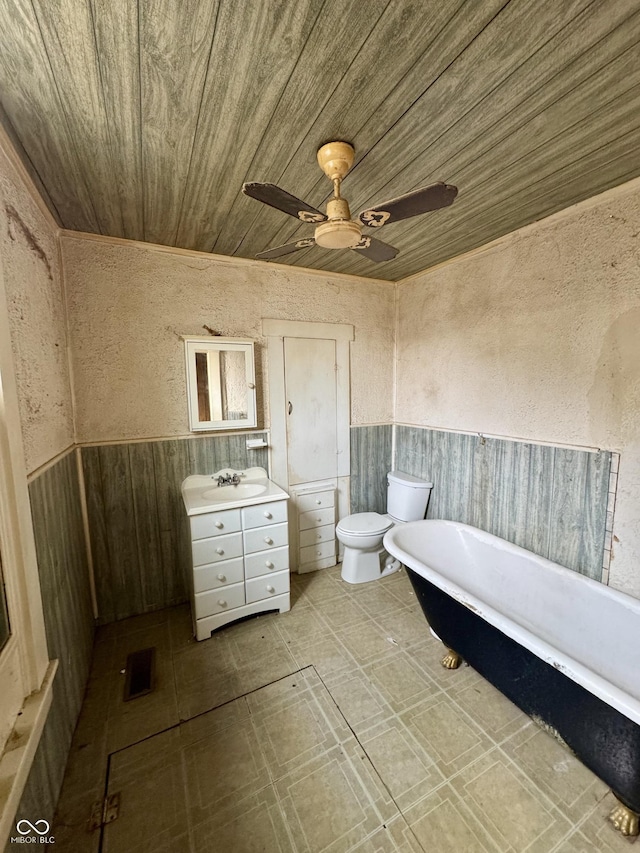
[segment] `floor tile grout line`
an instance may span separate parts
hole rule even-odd
[[[611,793],[611,789],[608,788],[604,795],[598,800],[592,810],[577,822],[568,816],[565,809],[559,807],[549,794],[536,782],[527,771],[526,767],[518,763],[504,750],[499,745],[498,748],[507,762],[507,765],[511,768],[515,768],[517,775],[523,776],[527,781],[544,800],[545,804],[550,812],[566,818],[572,825],[570,831],[576,831],[590,817],[593,812],[607,795]],[[569,748],[562,746],[568,755],[574,755]],[[537,726],[538,730],[548,735],[544,728]],[[531,722],[535,725],[535,721]]]
[[[106,804],[109,794],[109,785],[111,769],[111,755],[108,753],[105,771],[104,793],[103,800],[103,809],[105,802]],[[103,853],[103,848],[106,824],[103,821],[100,826],[100,832],[98,844],[97,853]]]
[[[337,710],[347,727],[351,732],[355,740],[366,756],[368,761],[375,773],[394,805],[398,813],[405,821],[408,829],[419,848],[424,851],[424,848],[411,828],[398,804],[374,763],[372,759],[353,728],[343,713],[321,675],[317,673],[319,678],[328,694],[331,698]],[[381,826],[386,828],[385,821],[380,814]]]
[[[454,704],[456,708],[464,717],[468,721],[472,724],[473,728],[478,730],[492,742],[493,746],[499,747],[507,741],[519,733],[524,729],[533,721],[518,709],[519,713],[524,715],[525,719],[519,727],[514,731],[498,740],[493,734],[480,725],[467,709],[461,704],[457,698],[449,693],[448,700]]]
[[[206,715],[247,697],[265,688],[294,676],[302,672],[306,669],[313,668],[313,665],[305,665],[285,675],[238,695],[219,704],[198,713],[190,717],[180,719],[175,723],[148,735],[122,747],[108,752],[107,757],[110,762],[111,757],[150,740],[155,737],[178,728],[182,725],[193,721]]]

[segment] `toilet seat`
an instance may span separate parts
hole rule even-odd
[[[394,525],[393,521],[389,516],[380,514],[375,512],[365,512],[350,515],[339,521],[336,530],[351,536],[363,536],[382,535]]]

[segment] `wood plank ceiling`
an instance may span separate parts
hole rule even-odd
[[[280,259],[284,263],[396,280],[434,265],[640,174],[640,0],[269,0],[0,0],[0,101],[3,121],[61,224],[66,228],[242,257],[312,234],[311,227],[242,195],[242,181],[271,181],[316,206],[324,206],[332,187],[316,165],[316,148],[329,139],[346,139],[356,147],[356,162],[342,188],[353,212],[437,180],[457,185],[460,193],[453,207],[387,226],[375,235],[401,249],[397,259],[377,265],[351,250],[306,249]]]

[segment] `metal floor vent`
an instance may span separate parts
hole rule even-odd
[[[155,646],[130,653],[127,658],[125,672],[125,681],[123,701],[128,701],[153,692],[155,685]]]

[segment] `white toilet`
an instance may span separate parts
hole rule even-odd
[[[397,571],[401,564],[382,547],[383,536],[394,524],[424,519],[430,494],[433,484],[411,475],[396,471],[387,474],[387,513],[383,515],[375,512],[368,512],[352,514],[339,521],[336,527],[337,538],[345,546],[341,574],[344,581],[354,584],[372,581]]]

